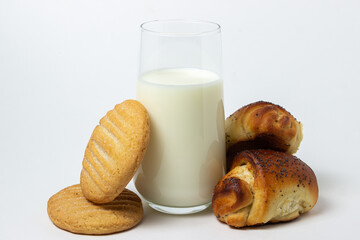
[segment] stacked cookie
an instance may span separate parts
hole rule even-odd
[[[126,100],[107,113],[100,121],[99,125],[95,127],[85,151],[80,179],[80,183],[66,188],[58,192],[49,199],[47,208],[49,217],[56,226],[74,233],[91,234],[107,234],[126,230],[133,227],[141,221],[143,214],[141,199],[133,192],[125,188],[132,178],[140,165],[148,145],[150,134],[150,119],[146,110],[137,100]]]

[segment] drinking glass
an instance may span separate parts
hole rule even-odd
[[[136,188],[151,207],[159,211],[174,214],[185,214],[197,212],[206,209],[211,203],[213,188],[225,173],[225,140],[224,125],[223,84],[221,76],[221,41],[220,26],[215,23],[203,21],[176,20],[146,22],[141,25],[141,36],[140,69],[137,84],[137,98],[145,107],[150,115],[151,127],[150,141],[143,161],[135,176],[134,181]]]

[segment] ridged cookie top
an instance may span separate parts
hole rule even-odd
[[[286,152],[292,154],[296,152],[302,139],[302,125],[287,111],[282,107],[269,102],[260,101],[245,106],[236,111],[229,117],[225,120],[226,140],[227,151],[228,150],[233,147],[238,148],[234,150],[265,149],[263,148]]]
[[[102,204],[97,205],[87,200],[83,195],[79,184],[77,184],[64,189],[55,194],[49,199],[47,209],[49,217],[55,225],[70,232],[86,234],[107,234],[126,230],[134,226],[141,221],[143,214],[143,210],[141,200],[136,194],[126,189],[110,203]]]
[[[87,199],[96,203],[106,203],[111,201],[117,197],[130,181],[139,167],[144,155],[149,141],[150,133],[150,121],[148,113],[141,103],[135,100],[127,100],[117,105],[100,120],[100,124],[94,129],[89,142],[86,148],[83,161],[80,182],[83,193]]]

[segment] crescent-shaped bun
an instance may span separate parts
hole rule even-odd
[[[221,221],[235,227],[251,226],[270,222],[289,221],[308,211],[313,208],[317,201],[318,197],[318,187],[316,177],[311,168],[298,158],[292,155],[286,153],[269,150],[247,150],[238,154],[235,158],[231,169],[215,187],[212,203],[214,214]]]
[[[226,146],[228,155],[232,158],[234,154],[243,150],[256,149],[270,149],[285,152],[293,155],[298,149],[303,137],[302,130],[302,124],[295,119],[290,113],[283,108],[270,102],[259,101],[242,107],[227,118],[225,122],[226,140]]]

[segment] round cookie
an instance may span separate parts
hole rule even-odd
[[[127,100],[117,105],[102,118],[99,125],[94,130],[86,148],[82,164],[83,167],[81,173],[80,181],[82,192],[87,199],[95,203],[105,203],[110,202],[118,196],[126,186],[132,178],[140,165],[143,158],[149,141],[150,133],[150,119],[146,110],[142,104],[135,100]]]
[[[54,224],[60,228],[74,233],[89,234],[106,234],[123,231],[131,228],[140,222],[143,216],[143,211],[141,199],[133,192],[126,189],[110,203],[102,204],[95,204],[89,201],[83,196],[80,185],[78,184],[66,188],[53,195],[48,201],[47,210],[49,217]]]

